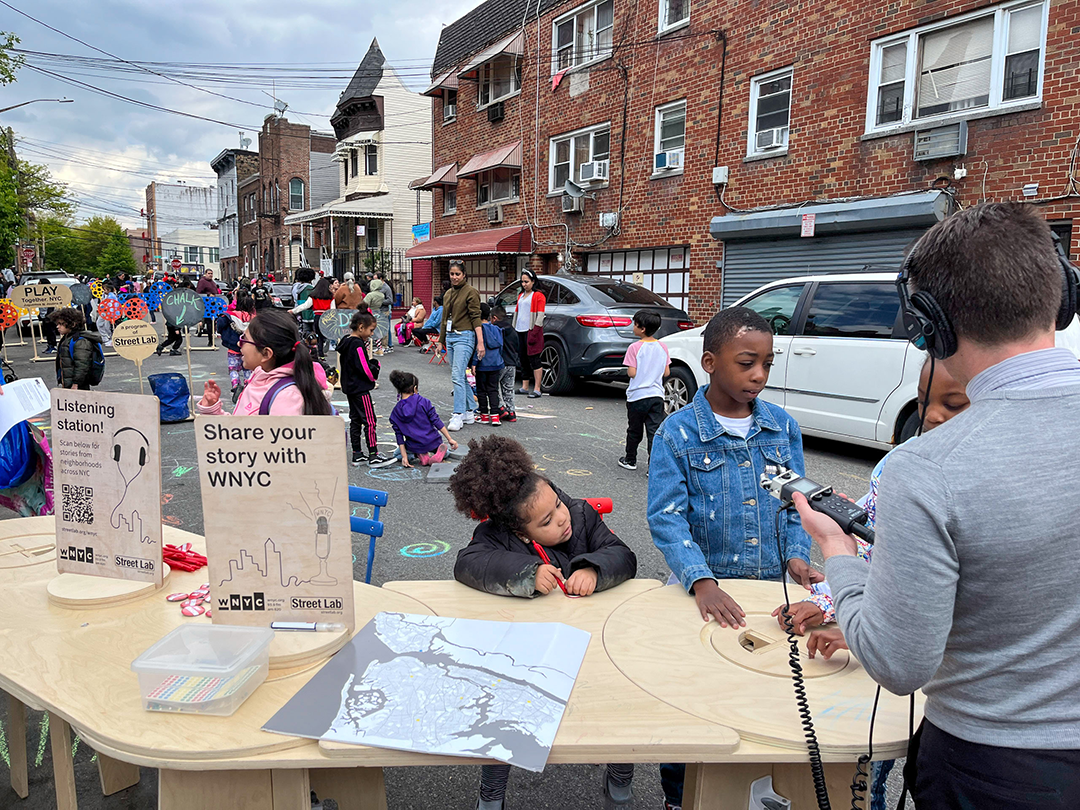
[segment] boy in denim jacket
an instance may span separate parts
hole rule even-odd
[[[715,314],[704,331],[702,366],[711,379],[709,385],[699,389],[692,403],[668,417],[656,433],[651,456],[647,514],[654,543],[664,555],[675,577],[694,598],[704,621],[714,618],[724,627],[745,627],[744,612],[716,581],[733,578],[780,580],[783,573],[777,548],[776,525],[777,503],[760,488],[759,480],[766,464],[781,464],[803,475],[804,467],[801,432],[796,422],[780,407],[757,399],[767,382],[774,355],[770,325],[755,311],[739,306]],[[810,539],[793,510],[784,513],[780,525],[780,540],[791,576],[806,587],[825,578],[809,566]],[[661,765],[661,778],[668,810],[681,806],[685,765]]]

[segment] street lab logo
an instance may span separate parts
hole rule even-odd
[[[59,555],[61,560],[83,563],[93,564],[95,559],[93,547],[88,546],[82,547],[68,546],[59,549]]]
[[[265,600],[264,593],[260,592],[256,592],[251,595],[231,594],[226,597],[218,597],[217,611],[265,611]]]

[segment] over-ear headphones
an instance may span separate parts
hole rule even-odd
[[[909,341],[918,348],[925,350],[936,359],[944,359],[956,353],[958,344],[955,331],[948,316],[931,293],[921,290],[913,293],[909,291],[910,276],[909,272],[910,264],[918,249],[917,242],[905,258],[896,282],[901,305],[901,317]],[[1080,286],[1080,271],[1070,262],[1060,239],[1056,233],[1052,233],[1053,244],[1062,273],[1062,298],[1055,322],[1055,328],[1059,331],[1066,329],[1076,316]]]
[[[118,435],[126,431],[132,431],[138,434],[143,440],[145,444],[139,448],[139,467],[145,466],[147,455],[148,441],[145,435],[137,429],[132,427],[124,427],[115,432],[113,437],[114,441]],[[119,462],[121,457],[121,445],[117,442],[113,447],[114,462]]]

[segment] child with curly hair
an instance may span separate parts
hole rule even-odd
[[[584,596],[616,586],[636,575],[636,554],[610,530],[592,506],[561,491],[553,482],[537,473],[532,459],[520,443],[500,436],[487,436],[481,441],[470,441],[470,451],[449,481],[457,510],[483,521],[475,528],[471,542],[458,554],[453,575],[459,582],[491,594],[532,598],[560,589],[568,596]],[[627,808],[632,800],[633,765],[608,765],[603,787],[605,808]],[[478,810],[502,810],[510,765],[483,766]]]

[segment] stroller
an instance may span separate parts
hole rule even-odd
[[[0,370],[2,370],[3,383],[10,383],[20,378],[19,377],[12,367],[6,360],[0,359]]]

